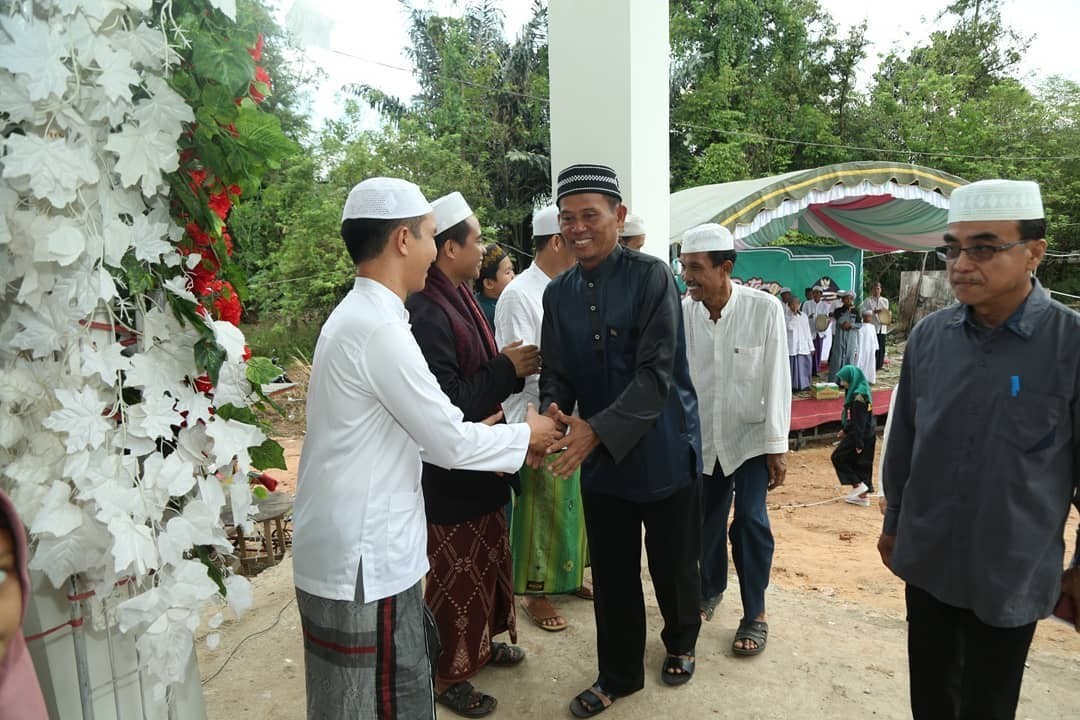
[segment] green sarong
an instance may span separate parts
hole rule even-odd
[[[515,594],[557,594],[575,592],[582,584],[584,568],[589,563],[583,510],[580,493],[580,469],[567,479],[556,478],[547,469],[557,454],[546,459],[542,468],[538,470],[525,466],[520,472],[522,491],[515,499],[510,530],[514,588]]]

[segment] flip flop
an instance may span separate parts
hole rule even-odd
[[[766,645],[768,633],[768,624],[762,621],[742,619],[739,624],[732,646],[733,653],[742,656],[751,656],[759,654],[764,651]],[[735,643],[741,640],[750,640],[754,642],[756,647],[752,649],[738,647]]]
[[[588,718],[600,713],[609,708],[619,697],[604,690],[597,683],[590,688],[582,691],[570,703],[570,711],[576,718]]]
[[[583,585],[573,592],[574,595],[582,599],[591,601],[594,600],[594,594],[593,589],[587,586]]]
[[[693,676],[696,662],[693,654],[683,655],[676,655],[668,654],[665,659],[662,665],[661,678],[664,683],[670,686],[678,686],[687,683]],[[670,672],[673,670],[678,670],[678,672]]]
[[[540,612],[535,605],[526,601],[522,601],[521,606],[524,612],[536,626],[543,630],[550,632],[558,632],[566,629],[568,626],[566,619],[561,616],[551,602],[545,598],[545,602],[550,610],[546,613]],[[544,624],[545,619],[549,621],[554,619],[558,621],[554,624]]]

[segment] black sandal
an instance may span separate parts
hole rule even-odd
[[[512,666],[520,663],[526,658],[526,653],[521,647],[501,642],[492,642],[489,664],[493,666]]]
[[[570,711],[576,718],[588,718],[600,713],[609,708],[616,700],[618,696],[604,690],[597,683],[590,688],[582,691],[570,703]]]
[[[763,621],[743,619],[739,624],[732,646],[734,654],[742,656],[751,656],[759,654],[764,651],[766,645],[768,633],[768,624]],[[741,640],[744,641],[749,640],[754,642],[757,647],[750,649],[738,647],[735,643]]]
[[[459,715],[470,718],[479,718],[487,716],[494,711],[497,705],[497,700],[493,697],[475,690],[468,680],[452,685],[436,697],[438,703],[446,706]]]
[[[661,680],[669,686],[678,686],[689,682],[694,673],[696,662],[693,654],[681,655],[668,654],[662,665]]]

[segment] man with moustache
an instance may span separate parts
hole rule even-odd
[[[435,682],[436,699],[456,711],[479,717],[495,709],[495,699],[474,689],[469,680],[488,664],[499,666],[515,665],[525,658],[518,646],[492,640],[497,635],[508,631],[512,643],[517,641],[507,520],[503,509],[518,484],[517,474],[447,469],[427,462],[423,468],[423,486],[428,528],[428,556],[430,567],[425,588],[425,601],[434,615],[443,646]],[[503,401],[523,387],[523,379],[538,371],[539,355],[536,346],[515,341],[497,353],[494,335],[470,288],[478,276],[483,257],[480,224],[459,191],[433,201],[437,257],[429,269],[425,287],[406,301],[416,341],[441,388],[468,421],[477,421],[499,412]]]
[[[659,259],[625,249],[618,241],[618,228],[626,213],[615,172],[605,165],[573,165],[558,174],[556,193],[561,233],[574,250],[578,264],[552,281],[545,290],[542,340],[541,405],[568,428],[568,435],[550,449],[565,451],[551,466],[552,473],[565,477],[581,465],[582,498],[593,573],[599,673],[596,683],[576,696],[569,707],[575,716],[586,717],[602,712],[617,699],[644,686],[645,610],[640,571],[642,524],[645,528],[649,569],[665,624],[661,636],[667,652],[659,677],[668,685],[682,685],[691,679],[695,667],[694,650],[699,629],[697,560],[700,550],[699,502],[701,462],[696,398],[689,377],[678,295],[669,265]],[[576,404],[581,417],[567,415]]]
[[[1080,315],[1053,300],[1033,275],[1046,251],[1046,224],[1038,184],[1029,181],[983,180],[952,191],[944,245],[938,248],[958,303],[925,317],[913,330],[906,346],[883,466],[887,508],[878,547],[884,564],[906,582],[911,709],[915,719],[1000,720],[1015,717],[1027,656],[1037,620],[1048,616],[1059,598],[1080,610],[1080,573],[1075,555],[1070,569],[1063,574],[1065,524],[1072,504],[1080,504]]]

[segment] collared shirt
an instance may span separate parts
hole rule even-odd
[[[871,297],[866,298],[860,307],[860,313],[864,312],[868,310],[874,313],[874,324],[877,334],[886,334],[888,330],[888,325],[880,322],[877,315],[877,311],[882,310],[888,310],[890,306],[888,299],[883,296],[877,298]]]
[[[534,262],[507,285],[500,296],[495,312],[495,333],[496,345],[501,348],[519,339],[526,345],[539,345],[543,315],[543,293],[551,279]],[[502,403],[507,422],[520,422],[524,420],[528,402],[539,408],[539,373],[526,377],[523,392],[512,395]]]
[[[580,416],[588,422],[602,443],[582,464],[582,492],[616,496],[632,502],[652,502],[669,496],[693,482],[702,473],[697,403],[686,360],[685,338],[673,274],[662,260],[617,245],[599,266],[587,271],[577,265],[551,281],[544,291],[542,333],[541,409],[555,401],[565,413],[577,403]]]
[[[821,315],[830,315],[834,307],[832,303],[824,300],[816,301],[808,301],[811,309],[806,310],[806,304],[804,304],[804,312],[807,312],[808,318],[813,333],[815,333],[820,337],[824,337],[829,331],[828,327],[825,331],[818,331],[816,327],[816,316]]]
[[[813,351],[813,343],[811,330],[803,313],[791,315],[787,322],[787,330],[788,352],[789,356],[810,355]]]
[[[781,302],[767,293],[733,283],[732,293],[718,320],[713,322],[705,305],[686,297],[682,304],[691,374],[699,400],[705,468],[712,468],[717,460],[726,475],[730,475],[748,459],[765,454],[787,453],[791,406],[791,385],[785,322]]]
[[[294,584],[301,590],[327,599],[354,600],[358,567],[362,558],[364,602],[370,602],[402,592],[420,580],[428,569],[425,513],[421,484],[421,459],[445,467],[514,473],[524,462],[530,434],[526,424],[489,426],[463,422],[463,415],[441,391],[410,331],[407,313],[399,297],[377,281],[358,277],[352,290],[332,312],[321,331],[314,355],[307,402],[307,430],[300,465],[294,513]]]
[[[905,353],[884,464],[884,486],[888,501],[883,532],[896,537],[891,566],[898,576],[950,605],[973,610],[984,623],[1001,627],[1018,627],[1048,616],[1059,594],[1064,550],[1063,533],[1071,502],[1080,504],[1080,316],[1051,299],[1036,279],[1026,300],[1001,328],[989,329],[978,325],[969,307],[957,304],[929,315],[913,329]]]

